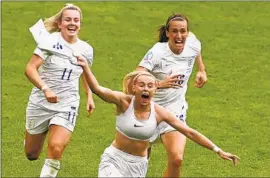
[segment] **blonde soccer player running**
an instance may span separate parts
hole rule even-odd
[[[89,86],[95,94],[105,101],[116,105],[116,133],[115,138],[109,147],[105,149],[105,150],[101,157],[98,174],[99,177],[146,177],[148,165],[147,153],[147,149],[149,146],[149,141],[155,132],[156,128],[161,122],[165,122],[198,144],[217,153],[223,159],[233,161],[234,165],[237,165],[239,158],[235,155],[225,152],[219,148],[211,141],[206,137],[197,131],[189,127],[186,127],[184,123],[177,119],[175,115],[169,112],[168,110],[152,101],[152,98],[157,88],[157,82],[155,77],[149,73],[144,71],[130,72],[124,79],[124,92],[114,91],[108,88],[100,86],[94,75],[88,67],[87,62],[83,56],[78,56],[78,64],[82,66]]]
[[[60,163],[63,153],[69,142],[76,123],[78,113],[80,97],[78,92],[79,88],[79,79],[83,71],[81,67],[74,64],[74,55],[72,58],[72,53],[75,52],[85,57],[90,65],[93,61],[93,48],[87,43],[78,38],[78,34],[80,30],[82,17],[82,13],[80,8],[72,4],[67,4],[55,15],[47,19],[44,23],[40,21],[30,28],[36,42],[37,46],[31,58],[26,67],[25,74],[29,80],[34,86],[30,95],[26,111],[25,153],[29,160],[37,160],[42,150],[46,135],[48,135],[48,142],[47,155],[39,177],[56,177],[60,167]],[[93,112],[94,104],[91,91],[83,79],[88,99],[87,108],[90,113]]]

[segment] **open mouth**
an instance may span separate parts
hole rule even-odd
[[[148,99],[149,97],[149,93],[143,92],[145,93],[142,93],[141,97],[145,99]]]
[[[77,28],[75,27],[77,26],[68,26],[67,30],[68,28],[68,31],[73,32],[75,32]]]
[[[179,44],[178,45],[185,43],[184,42],[183,40],[177,40],[176,39],[175,44]]]

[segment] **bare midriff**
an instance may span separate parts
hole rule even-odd
[[[129,138],[117,131],[116,130],[116,134],[115,139],[112,144],[114,147],[124,152],[132,155],[144,157],[147,156],[147,148],[149,147],[149,143],[148,141],[134,140]]]

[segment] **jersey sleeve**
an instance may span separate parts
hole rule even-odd
[[[85,53],[84,51],[83,55],[86,59],[87,60],[89,65],[92,66],[93,62],[93,49],[91,45],[90,47],[90,45],[86,43],[87,45],[86,46]]]
[[[138,66],[143,67],[149,70],[149,71],[153,71],[154,67],[155,68],[157,64],[157,56],[158,56],[156,51],[155,51],[154,47],[152,48],[148,51],[140,62]]]
[[[192,37],[188,39],[188,44],[191,49],[195,52],[197,56],[201,53],[201,42],[194,36],[192,36]]]
[[[189,38],[196,38],[195,34],[194,33],[190,31],[188,35]]]
[[[45,61],[48,56],[49,56],[49,52],[45,50],[39,49],[41,48],[36,47],[36,48],[33,53],[41,57],[41,59]]]
[[[194,43],[194,49],[197,53],[198,56],[201,52],[201,42],[197,39]]]

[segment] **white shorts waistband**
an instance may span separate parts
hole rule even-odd
[[[120,156],[124,159],[129,162],[136,162],[147,161],[147,156],[141,157],[143,156],[138,156],[127,153],[122,151],[118,149],[112,145],[110,145],[107,149],[106,147],[105,154],[108,150],[108,153],[115,154],[119,155]]]

